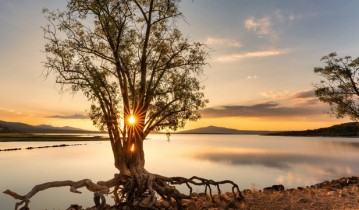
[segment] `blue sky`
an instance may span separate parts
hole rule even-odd
[[[205,93],[210,102],[207,109],[202,111],[204,117],[198,123],[189,123],[187,128],[191,128],[212,125],[231,127],[239,129],[267,129],[272,130],[303,129],[319,127],[347,121],[348,119],[338,120],[326,113],[328,107],[316,100],[313,94],[313,84],[321,79],[313,73],[313,67],[322,65],[319,58],[335,50],[340,56],[350,55],[354,57],[359,57],[359,12],[359,1],[349,0],[344,1],[336,0],[222,0],[182,0],[179,4],[187,22],[179,20],[177,24],[184,33],[193,40],[207,43],[210,52],[209,65],[201,79],[206,87]],[[41,53],[44,43],[42,31],[40,27],[46,23],[41,11],[44,6],[52,10],[65,7],[67,1],[24,0],[0,1],[0,89],[0,120],[19,121],[35,124],[50,124],[58,126],[69,125],[92,129],[90,120],[78,119],[80,115],[85,115],[89,104],[81,94],[65,94],[59,95],[53,77],[46,80],[41,77],[42,63],[46,57]]]

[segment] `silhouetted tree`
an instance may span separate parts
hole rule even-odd
[[[329,55],[325,56],[321,59],[327,66],[322,67],[318,67],[314,68],[314,72],[324,78],[317,84],[315,84],[315,93],[318,98],[322,101],[329,104],[331,108],[331,112],[335,114],[339,119],[345,116],[349,116],[352,120],[357,121],[359,120],[359,77],[358,73],[359,69],[359,58],[354,59],[349,56],[343,57],[345,58],[338,57],[336,53],[330,53]]]
[[[70,87],[73,92],[81,91],[92,102],[90,117],[99,128],[108,132],[114,157],[115,166],[120,172],[115,178],[106,182],[93,183],[89,180],[82,180],[78,182],[52,182],[47,185],[41,185],[25,196],[24,203],[40,190],[55,186],[71,186],[75,192],[77,188],[85,186],[90,190],[96,193],[96,206],[101,206],[104,200],[103,194],[109,193],[109,189],[114,187],[115,204],[133,206],[134,202],[150,197],[151,201],[147,207],[153,207],[157,195],[168,200],[175,199],[180,207],[181,198],[190,198],[169,185],[172,184],[186,184],[205,185],[206,189],[212,185],[217,186],[221,183],[233,183],[233,193],[236,188],[240,197],[238,186],[231,181],[217,182],[196,177],[189,178],[175,177],[170,178],[149,173],[144,167],[145,161],[143,141],[150,132],[168,128],[174,130],[185,125],[186,120],[196,120],[200,117],[198,110],[204,107],[207,101],[204,97],[199,79],[204,65],[207,54],[202,43],[191,42],[185,38],[175,24],[181,14],[178,8],[178,0],[69,0],[66,11],[58,11],[52,12],[44,9],[49,24],[43,28],[46,41],[45,50],[47,57],[45,64],[47,76],[52,74],[56,75],[56,82],[66,87]]]

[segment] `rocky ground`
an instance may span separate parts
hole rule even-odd
[[[183,200],[182,203],[185,209],[191,210],[210,209],[208,210],[237,209],[245,209],[252,210],[256,209],[260,210],[265,209],[271,209],[275,210],[282,209],[299,209],[359,209],[359,177],[348,177],[336,180],[326,181],[315,185],[304,187],[305,188],[299,187],[295,189],[286,189],[281,185],[274,185],[271,187],[264,188],[263,190],[249,189],[242,190],[245,198],[245,202],[237,202],[233,193],[225,193],[221,195],[214,195],[212,199],[209,195],[193,193],[193,200]],[[174,202],[160,200],[155,203],[155,209],[177,209]],[[145,209],[146,202],[150,202],[145,200],[135,204],[136,209]],[[126,206],[120,208],[108,206],[106,209],[116,210],[119,209],[132,209]],[[81,210],[81,207],[74,205],[67,210]],[[91,210],[97,208],[89,208],[85,210]]]

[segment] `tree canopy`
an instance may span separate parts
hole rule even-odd
[[[143,120],[143,130],[146,134],[151,131],[167,128],[175,130],[179,127],[183,127],[186,120],[196,120],[199,116],[197,110],[205,105],[204,95],[198,77],[201,73],[207,55],[201,43],[191,42],[183,36],[176,26],[176,20],[182,15],[178,10],[177,1],[171,0],[150,1],[128,0],[115,1],[111,0],[97,1],[73,0],[68,3],[67,11],[50,12],[44,9],[50,24],[44,27],[45,37],[48,41],[45,47],[47,58],[45,65],[48,74],[52,72],[56,74],[58,83],[69,85],[73,91],[82,91],[92,103],[90,115],[96,125],[103,129],[108,125],[108,120],[117,120],[120,124],[129,114],[134,114]]]
[[[352,120],[357,121],[359,120],[359,77],[358,73],[359,69],[359,58],[354,59],[349,56],[344,57],[340,57],[335,53],[330,53],[329,55],[325,56],[320,60],[327,64],[323,67],[318,67],[314,68],[314,72],[319,75],[323,77],[319,84],[315,84],[315,93],[319,98],[322,101],[329,104],[331,108],[331,112],[335,114],[339,119],[345,116],[349,116]]]

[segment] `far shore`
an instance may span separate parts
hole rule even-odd
[[[52,135],[40,134],[17,133],[16,133],[0,133],[0,142],[40,142],[44,141],[49,142],[70,141],[104,141],[108,140],[108,138],[99,136],[96,136],[96,134],[89,136],[83,136],[82,134],[74,135],[66,135],[56,134]]]

